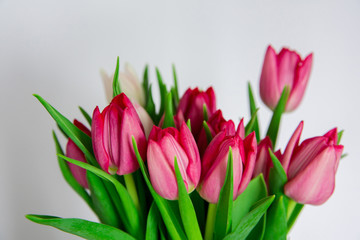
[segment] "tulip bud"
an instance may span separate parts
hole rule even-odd
[[[198,191],[202,198],[211,203],[217,203],[219,198],[220,191],[225,181],[228,160],[229,148],[232,147],[233,161],[233,199],[235,200],[246,188],[252,177],[255,164],[257,145],[255,134],[253,132],[243,140],[240,136],[242,132],[239,125],[237,133],[232,136],[227,136],[224,131],[219,132],[212,140],[205,152],[202,161],[202,171]]]
[[[148,137],[152,128],[154,124],[151,118],[144,108],[138,104],[134,103],[134,107],[137,113],[144,128],[145,133],[146,137]]]
[[[178,190],[174,165],[174,159],[176,159],[187,190],[190,194],[197,186],[200,178],[201,170],[201,164],[198,150],[194,139],[186,124],[183,122],[180,127],[180,131],[175,128],[171,127],[163,129],[154,126],[150,134],[147,152],[147,160],[151,183],[158,194],[167,199],[174,200],[178,198]]]
[[[269,46],[266,53],[260,79],[260,94],[263,101],[270,109],[274,109],[278,102],[285,86],[290,87],[290,94],[286,106],[285,111],[291,111],[297,108],[301,101],[305,91],[310,75],[312,63],[312,54],[309,54],[304,60],[294,51],[284,48],[283,48],[278,55],[273,48]]]
[[[211,117],[216,110],[216,100],[214,91],[212,87],[210,87],[204,92],[199,90],[198,88],[192,89],[189,88],[184,94],[180,100],[178,105],[177,114],[182,113],[183,117],[178,116],[177,118],[186,120],[190,119],[191,125],[191,130],[196,140],[202,128],[204,119],[203,112],[204,104],[207,109],[208,117]]]
[[[70,138],[69,137],[66,147],[66,157],[74,159],[83,162],[87,162],[85,158],[84,154]],[[87,188],[88,188],[88,183],[86,177],[86,170],[78,166],[71,163],[67,162],[70,170],[72,174],[77,181],[82,187]],[[74,125],[80,129],[82,131],[89,136],[91,136],[91,134],[90,130],[81,123],[75,119],[74,121]]]
[[[140,154],[144,160],[145,158],[147,144],[144,129],[133,105],[124,93],[119,94],[121,95],[116,96],[106,108],[100,113],[99,108],[96,107],[93,114],[92,129],[92,140],[94,153],[96,158],[103,170],[109,173],[121,175],[129,174],[137,170],[139,167],[132,145],[132,136],[134,136],[138,146]]]
[[[288,183],[284,185],[284,190],[285,194],[299,203],[317,205],[323,204],[333,193],[335,185],[335,176],[343,149],[343,145],[337,145],[337,130],[335,129],[331,130],[323,136],[316,137],[305,140],[298,146],[298,140],[300,136],[302,127],[302,122],[288,143],[289,148],[288,153],[291,151],[288,170],[287,168]],[[283,165],[284,163],[284,155],[283,157]],[[286,154],[286,149],[284,154]]]
[[[267,137],[260,141],[258,145],[257,150],[257,154],[256,158],[255,167],[253,175],[253,179],[257,176],[262,173],[265,180],[266,181],[267,181],[269,174],[270,168],[273,166],[271,158],[269,152],[269,148],[272,149],[272,145],[271,141],[269,137]]]
[[[133,103],[136,103],[143,107],[145,106],[145,93],[139,81],[139,79],[135,71],[129,63],[125,63],[125,72],[119,72],[118,78],[122,92],[124,92]],[[105,71],[101,71],[101,74],[105,89],[106,96],[109,103],[113,98],[113,83],[114,73],[110,77]]]
[[[206,124],[209,126],[210,131],[212,135],[213,136],[217,135],[220,131],[225,131],[226,135],[231,136],[235,135],[235,126],[232,120],[230,120],[226,121],[223,117],[222,112],[221,110],[217,110],[209,119]],[[201,157],[203,155],[208,145],[208,142],[204,128],[202,128],[199,135],[197,142],[197,143]]]

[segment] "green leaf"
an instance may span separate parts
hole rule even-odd
[[[167,95],[166,101],[165,108],[164,122],[162,128],[173,127],[175,127],[174,117],[173,113],[172,96],[170,91]]]
[[[179,95],[178,84],[176,71],[174,63],[172,66],[173,71],[174,85],[174,93],[175,93],[173,97],[174,97],[177,103],[178,103],[180,98],[179,99]]]
[[[209,117],[206,104],[203,104],[203,118],[205,122],[207,122],[209,118]]]
[[[87,180],[88,182],[92,200],[93,200],[94,206],[95,211],[99,217],[100,221],[105,224],[118,228],[120,225],[119,217],[116,213],[116,212],[109,195],[101,179],[94,174],[88,171],[87,172]]]
[[[286,210],[284,202],[284,198],[281,194],[281,196],[277,196],[274,202],[267,212],[266,231],[265,230],[264,240],[271,240],[275,239],[280,240],[286,240],[287,231]]]
[[[136,208],[130,196],[124,186],[119,182],[118,182],[116,178],[108,174],[102,170],[83,162],[79,161],[60,155],[58,156],[62,158],[67,161],[85,169],[93,173],[102,178],[111,182],[115,187],[117,191],[123,206],[123,209],[127,209],[126,210],[123,215],[127,218],[123,222],[129,233],[135,236],[143,231],[143,227],[138,223],[142,222],[140,220],[139,213]]]
[[[224,238],[224,240],[242,240],[246,239],[246,238],[262,217],[266,212],[269,207],[273,201],[275,197],[276,196],[269,196],[257,202],[256,207],[243,218],[242,219],[239,224],[235,229],[234,231],[233,231]]]
[[[248,136],[251,132],[255,131],[255,125],[257,118],[257,113],[259,109],[258,107],[252,115],[250,120],[246,126],[245,129],[245,136]],[[256,135],[256,132],[255,133]]]
[[[38,215],[26,215],[26,218],[36,223],[51,226],[59,229],[65,232],[73,234],[89,240],[117,239],[128,240],[134,240],[136,239],[119,229],[103,224],[93,222],[81,219],[71,218],[61,218],[52,216]]]
[[[132,137],[133,147],[142,173],[149,190],[153,197],[156,204],[161,215],[165,225],[172,239],[176,240],[179,239],[179,240],[186,239],[186,236],[183,230],[174,213],[168,204],[168,203],[165,199],[158,195],[152,186],[144,163],[141,157],[134,137]]]
[[[196,210],[196,215],[201,232],[204,233],[205,229],[205,225],[206,221],[205,222],[206,217],[206,213],[205,209],[207,209],[207,207],[208,203],[199,195],[198,191],[194,190],[190,195],[192,202],[194,206],[195,212]]]
[[[287,176],[280,162],[277,158],[273,153],[269,147],[269,151],[271,159],[273,163],[273,168],[270,169],[269,178],[269,190],[271,194],[282,193],[283,193],[283,188],[285,184],[287,181]]]
[[[150,208],[147,219],[146,232],[146,240],[158,240],[158,224],[161,220],[159,214],[156,204],[153,202]]]
[[[96,160],[93,155],[92,144],[91,138],[86,134],[83,132],[78,128],[70,121],[61,114],[40,96],[36,94],[34,94],[34,95],[40,102],[45,108],[56,122],[61,130],[75,143],[84,154],[89,163],[95,166],[99,166]]]
[[[152,85],[150,85],[149,88],[147,98],[145,109],[149,115],[156,125],[158,124],[159,119],[157,115],[156,114],[156,109],[152,94]]]
[[[251,116],[253,116],[255,115],[254,125],[253,128],[255,132],[257,140],[257,142],[260,142],[260,133],[258,119],[256,115],[255,114],[257,110],[255,109],[257,109],[253,93],[250,82],[248,84],[248,91],[250,107],[250,112]]]
[[[203,121],[203,127],[205,131],[206,136],[208,144],[210,144],[211,140],[212,142],[213,137],[211,133],[211,131],[206,121]]]
[[[201,231],[200,230],[197,219],[195,210],[184,183],[184,181],[178,166],[178,162],[175,156],[175,162],[174,164],[177,182],[178,188],[178,201],[180,213],[183,225],[188,239],[202,239]]]
[[[163,114],[165,110],[167,100],[167,96],[168,92],[166,86],[163,81],[162,77],[158,68],[156,68],[156,73],[159,87],[160,95],[160,108],[159,115],[160,119]]]
[[[116,69],[115,70],[113,81],[113,97],[114,97],[120,94],[121,93],[121,89],[119,79],[119,57],[117,57]]]
[[[344,132],[344,130],[342,130],[338,132],[337,146],[338,145],[339,145],[343,134]]]
[[[268,130],[266,135],[270,138],[273,144],[274,149],[275,149],[278,132],[281,120],[281,117],[285,110],[286,104],[289,96],[290,90],[291,89],[287,86],[285,86],[285,87],[280,98],[278,103],[273,112],[273,115],[271,121],[269,125]]]
[[[189,118],[186,123],[191,133],[191,122]]]
[[[59,157],[57,157],[59,166],[63,176],[66,181],[73,189],[76,192],[80,195],[93,211],[95,211],[94,208],[92,201],[89,195],[85,189],[79,184],[72,174],[68,165],[65,160]],[[56,153],[59,154],[63,155],[64,153],[61,147],[57,137],[54,131],[52,131],[56,149]]]
[[[143,79],[142,86],[145,94],[145,98],[146,102],[145,105],[147,105],[149,94],[149,86],[148,69],[148,65],[146,65],[144,71],[143,75]]]
[[[238,225],[243,217],[249,212],[250,212],[251,208],[255,203],[264,198],[267,196],[267,187],[262,174],[261,174],[256,177],[257,178],[252,179],[243,193],[241,193],[239,197],[234,201],[233,206],[233,212],[232,216],[233,224],[233,229],[235,229]]]
[[[290,216],[287,221],[287,231],[288,233],[291,229],[297,218],[304,206],[303,204],[296,203],[296,204]]]
[[[233,159],[232,150],[230,146],[229,148],[228,161],[225,181],[219,195],[219,199],[217,207],[215,223],[214,232],[214,239],[222,239],[231,231],[232,223],[232,218],[233,196]]]
[[[90,126],[92,125],[92,118],[83,108],[79,106],[79,108],[82,114]]]

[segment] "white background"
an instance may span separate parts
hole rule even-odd
[[[188,86],[205,88],[211,85],[215,87],[219,106],[223,111],[225,116],[236,121],[243,116],[248,119],[247,93],[247,81],[251,81],[261,108],[260,114],[263,133],[271,113],[260,101],[258,93],[258,81],[266,46],[271,43],[278,52],[285,45],[297,50],[304,56],[314,51],[313,70],[305,96],[298,110],[284,116],[278,146],[283,148],[300,120],[306,121],[302,139],[322,134],[336,126],[345,130],[342,142],[349,156],[342,160],[337,175],[336,189],[332,197],[324,205],[316,207],[306,206],[290,235],[290,239],[360,239],[358,200],[360,196],[359,170],[360,166],[359,130],[360,50],[360,1],[354,1],[279,1],[185,1],[181,3],[173,1],[102,1],[80,0],[0,0],[0,161],[0,239],[79,239],[55,229],[30,222],[23,217],[27,213],[46,214],[67,217],[78,217],[93,220],[97,220],[89,209],[63,179],[57,164],[51,132],[56,126],[48,114],[32,95],[37,92],[69,118],[81,118],[77,106],[82,106],[91,113],[96,104],[103,108],[106,103],[99,71],[100,67],[109,72],[114,70],[116,56],[120,56],[121,62],[129,61],[141,76],[145,63],[151,64],[151,80],[155,83],[154,66],[159,67],[167,83],[171,83],[171,64],[176,63],[182,93]]]

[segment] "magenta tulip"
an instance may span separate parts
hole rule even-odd
[[[265,180],[266,181],[267,181],[269,174],[270,169],[273,165],[269,152],[269,149],[272,149],[272,145],[271,141],[269,137],[267,137],[260,141],[260,142],[257,147],[257,154],[256,158],[255,167],[253,174],[253,178],[257,176],[262,173]]]
[[[66,147],[66,157],[74,159],[83,162],[87,162],[85,158],[84,154],[70,138],[69,137]],[[71,163],[67,162],[70,170],[72,174],[77,181],[82,187],[87,188],[88,188],[88,183],[86,177],[86,170],[78,166]],[[80,129],[82,131],[89,136],[91,136],[91,134],[90,130],[81,123],[75,119],[74,121],[74,125]]]
[[[209,128],[212,135],[213,136],[217,135],[220,131],[225,131],[225,132],[227,136],[231,136],[235,135],[235,126],[233,121],[231,120],[226,121],[223,117],[222,112],[221,110],[217,110],[209,119],[207,122]],[[203,155],[208,145],[208,142],[206,134],[204,128],[202,128],[198,137],[197,142],[199,150],[201,156]]]
[[[282,92],[285,86],[290,87],[290,92],[285,111],[291,111],[297,108],[301,101],[305,91],[310,75],[312,63],[312,54],[309,54],[303,61],[297,52],[284,48],[277,55],[275,51],[270,45],[266,52],[260,79],[260,94],[263,101],[270,109],[274,109],[279,101]]]
[[[181,116],[177,116],[177,118],[185,120],[185,123],[189,118],[191,122],[191,130],[197,140],[197,138],[203,125],[203,119],[204,121],[203,113],[203,109],[204,105],[206,106],[208,115],[210,118],[216,110],[216,100],[214,91],[212,87],[209,87],[205,92],[198,89],[199,88],[191,89],[189,88],[184,94],[180,100],[177,111],[177,115],[183,115]]]
[[[187,190],[190,194],[197,186],[200,178],[201,170],[201,164],[198,149],[195,141],[190,131],[184,121],[181,125],[180,130],[172,127],[162,129],[158,127],[154,126],[150,134],[147,152],[147,160],[151,183],[158,194],[167,199],[174,200],[178,198],[178,190],[174,166],[174,159],[176,159]]]
[[[139,167],[132,145],[132,135],[135,139],[141,156],[145,160],[147,144],[144,129],[133,105],[124,93],[119,94],[121,95],[116,96],[106,108],[100,113],[99,108],[96,107],[93,114],[92,129],[92,142],[95,156],[102,169],[108,173],[122,175],[129,174],[137,170]]]
[[[212,140],[205,152],[202,161],[202,171],[198,191],[202,198],[211,203],[217,203],[219,198],[220,191],[225,181],[228,159],[229,149],[231,146],[233,158],[233,199],[235,200],[246,188],[252,177],[255,164],[257,145],[255,134],[253,132],[243,140],[240,136],[243,135],[243,131],[238,129],[242,128],[239,126],[236,134],[228,137],[224,131],[219,132]]]
[[[284,189],[285,194],[299,203],[306,204],[319,205],[327,201],[334,191],[335,183],[335,176],[339,163],[343,149],[343,145],[337,145],[337,130],[333,129],[331,130],[323,136],[315,137],[305,140],[299,145],[299,139],[303,125],[302,121],[292,136],[281,160],[288,177],[288,181],[285,186]]]

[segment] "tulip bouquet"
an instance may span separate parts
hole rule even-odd
[[[344,147],[339,144],[342,133],[335,128],[323,135],[299,141],[304,123],[300,122],[283,151],[276,149],[276,142],[282,114],[296,109],[302,99],[310,74],[312,63],[312,54],[303,59],[295,52],[284,48],[278,55],[270,45],[266,53],[260,80],[260,96],[264,103],[274,112],[264,137],[260,134],[257,108],[251,86],[248,85],[251,118],[246,122],[243,118],[236,127],[233,121],[224,119],[221,110],[217,109],[215,93],[211,87],[205,91],[188,88],[180,99],[175,68],[173,68],[174,84],[170,89],[166,86],[157,68],[156,72],[160,93],[160,106],[157,111],[152,94],[152,86],[149,81],[148,67],[145,68],[142,85],[130,66],[126,65],[124,73],[119,71],[119,58],[113,76],[102,73],[110,104],[101,111],[97,106],[93,111],[92,116],[80,108],[89,128],[77,120],[70,121],[40,96],[34,95],[50,114],[67,140],[65,152],[63,151],[57,136],[53,133],[59,165],[65,179],[99,218],[100,223],[74,218],[64,218],[42,215],[26,215],[33,222],[51,226],[87,239],[265,239],[286,239],[287,235],[305,204],[321,205],[334,193],[335,176]]]

